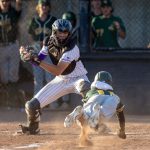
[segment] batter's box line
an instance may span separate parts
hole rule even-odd
[[[144,136],[142,135],[146,136],[150,136],[150,133],[138,132],[139,133],[135,132],[126,132],[126,135],[137,135]],[[111,132],[108,134],[113,135],[117,135],[117,132]]]

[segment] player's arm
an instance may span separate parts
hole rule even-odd
[[[117,30],[119,36],[123,39],[126,37],[126,33],[124,29],[123,29],[118,21],[115,21],[114,24]]]
[[[120,28],[118,28],[118,32],[119,36],[123,39],[125,39],[126,35],[125,31]]]
[[[57,76],[62,74],[65,69],[67,68],[70,63],[68,62],[60,61],[57,65],[49,64],[43,61],[42,61],[39,66],[45,70],[51,73],[52,73],[52,74]]]
[[[33,52],[30,50],[26,50],[26,48],[22,46],[21,46],[19,50],[20,52],[21,61],[22,60],[25,62],[31,62],[33,64],[38,66],[42,68],[48,72],[52,73],[53,75],[57,76],[63,73],[63,71],[67,68],[70,63],[71,62],[67,62],[60,60],[62,61],[59,61],[57,65],[51,64],[45,63],[47,62],[42,61],[46,55],[42,53],[38,56],[37,54],[35,55],[33,50]]]
[[[117,107],[116,112],[117,117],[119,122],[120,130],[119,128],[118,136],[123,139],[127,138],[126,137],[125,130],[125,118],[123,110],[124,110],[124,105],[120,102]]]
[[[120,38],[125,39],[126,35],[126,32],[124,24],[122,20],[120,19],[116,21],[114,21],[114,25],[117,30],[118,34]]]

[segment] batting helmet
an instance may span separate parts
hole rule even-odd
[[[94,81],[99,81],[104,82],[110,84],[112,83],[112,77],[110,73],[106,71],[102,71],[98,72],[95,76]]]
[[[101,7],[108,6],[112,7],[112,1],[110,0],[101,0]]]
[[[65,19],[70,21],[72,25],[73,29],[76,25],[76,21],[77,22],[76,16],[73,12],[69,11],[68,11],[62,15],[62,19]]]
[[[50,1],[48,0],[38,0],[38,4],[46,5],[50,5]]]

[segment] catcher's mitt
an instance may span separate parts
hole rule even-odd
[[[40,64],[40,60],[38,59],[38,55],[35,51],[33,47],[29,46],[25,47],[27,48],[21,47],[20,50],[20,57],[23,62],[30,62],[34,64],[39,65]]]

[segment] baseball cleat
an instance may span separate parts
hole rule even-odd
[[[82,106],[77,106],[73,111],[73,112],[68,115],[67,116],[65,119],[64,123],[64,127],[69,127],[73,125],[73,124],[76,120],[78,116],[82,114]]]
[[[126,139],[126,135],[124,130],[120,129],[119,130],[117,134],[119,138]]]
[[[100,115],[100,105],[99,104],[95,104],[93,107],[93,114],[89,117],[88,122],[89,126],[92,128],[98,128],[99,121]]]
[[[98,131],[99,134],[104,135],[109,134],[111,132],[110,128],[108,128],[106,124],[101,123],[99,126]]]
[[[40,130],[38,126],[38,123],[34,123],[34,125],[28,126],[23,125],[19,125],[21,128],[22,133],[24,134],[31,135],[35,135],[40,133]]]

